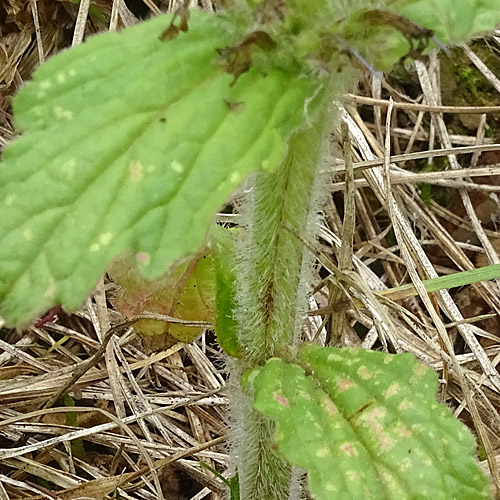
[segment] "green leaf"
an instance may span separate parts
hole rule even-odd
[[[347,348],[341,349],[305,345],[299,353],[300,366],[274,358],[248,377],[255,389],[254,408],[277,421],[276,448],[280,454],[293,464],[308,470],[311,494],[319,500],[350,500],[354,499],[389,500],[476,500],[490,498],[488,484],[473,458],[475,443],[471,434],[449,411],[435,400],[438,383],[435,373],[417,362],[411,354],[392,355],[378,352]]]
[[[86,454],[83,442],[83,438],[78,438],[71,441],[71,447],[73,455],[77,458],[86,461]],[[78,427],[78,414],[75,412],[66,412],[66,425],[76,427]],[[74,407],[75,405],[74,399],[68,394],[65,394],[62,398],[63,406],[70,407]]]
[[[235,275],[236,261],[233,241],[231,237],[231,232],[235,230],[223,229],[217,226],[213,234],[213,245],[216,274],[216,331],[218,343],[225,352],[234,357],[241,357],[242,353],[242,348],[239,343],[237,335],[238,329],[238,323],[235,317],[236,303],[236,279]]]
[[[215,318],[215,269],[212,249],[202,246],[191,259],[187,259],[173,265],[160,277],[154,280],[146,280],[140,273],[136,260],[129,255],[124,255],[112,262],[106,272],[120,288],[114,300],[114,307],[127,318],[145,312],[150,312],[169,316],[184,320],[213,323]],[[142,319],[134,322],[134,331],[141,339],[147,351],[156,351],[165,349],[179,342],[191,343],[202,333],[203,329],[152,319]]]
[[[436,48],[435,39],[445,45],[459,43],[488,30],[492,30],[500,21],[500,0],[394,0],[387,2],[387,6],[375,10],[361,9],[355,11],[342,23],[336,28],[351,48],[355,49],[378,70],[387,71],[404,56],[417,57],[431,48]]]
[[[479,282],[496,279],[500,277],[500,264],[494,264],[467,271],[458,272],[422,281],[426,291],[430,293],[441,290],[446,290]],[[403,297],[417,296],[418,292],[413,284],[405,284],[380,293],[383,295],[390,296],[393,301]]]
[[[109,24],[109,16],[105,14],[98,8],[94,5],[91,4],[89,7],[89,14],[93,15],[94,16],[100,21],[105,24]],[[82,0],[68,0],[72,3],[75,4],[80,5],[81,1]]]
[[[400,0],[395,2],[391,9],[418,24],[434,31],[436,36],[441,42],[446,44],[462,42],[469,38],[482,32],[493,30],[500,21],[500,0]]]
[[[239,478],[237,474],[228,479],[223,476],[215,469],[202,461],[198,463],[204,468],[210,471],[217,477],[229,488],[230,492],[230,500],[240,500],[239,487]]]
[[[364,19],[369,14],[375,16],[378,20],[378,11],[372,12],[361,11],[353,14],[347,19],[344,26],[342,26],[341,36],[345,39],[350,48],[355,50],[376,69],[380,71],[390,71],[396,62],[409,53],[410,45],[401,32],[390,25],[386,25],[381,17],[379,23],[375,23],[372,18]]]
[[[160,17],[121,32],[92,37],[86,44],[59,54],[38,70],[16,99],[14,108],[17,127],[25,133],[6,149],[0,169],[0,202],[3,208],[0,223],[0,313],[10,324],[26,322],[57,302],[70,309],[79,307],[109,262],[122,252],[134,253],[146,278],[157,278],[173,261],[200,247],[207,225],[218,208],[249,172],[264,168],[272,169],[279,163],[289,134],[303,121],[304,101],[314,93],[314,82],[281,69],[269,69],[265,74],[253,67],[235,81],[217,62],[217,49],[238,42],[224,18],[193,11],[189,23],[189,31],[166,43],[158,39],[172,17]]]

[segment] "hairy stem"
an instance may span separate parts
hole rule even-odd
[[[314,126],[300,131],[291,139],[285,159],[274,173],[260,173],[247,184],[247,199],[242,211],[243,222],[239,248],[239,263],[237,268],[239,341],[244,350],[245,356],[236,372],[264,363],[271,357],[278,356],[284,359],[293,359],[294,347],[299,343],[306,308],[307,288],[312,268],[312,259],[296,233],[312,236],[319,204],[320,185],[316,180],[317,165],[324,155],[326,122],[328,112],[326,105],[317,115]],[[241,495],[242,500],[283,500],[289,498],[291,469],[272,449],[274,425],[251,407],[251,395],[242,394],[234,400],[238,408],[233,408],[233,415],[239,424],[238,466],[240,475]]]

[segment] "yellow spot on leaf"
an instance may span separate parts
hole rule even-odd
[[[327,359],[329,362],[333,362],[335,361],[339,362],[343,360],[342,356],[337,355],[339,354],[331,353],[333,354],[329,354]]]
[[[132,182],[138,182],[142,180],[143,176],[143,165],[138,162],[133,161],[129,166],[130,176]]]
[[[393,479],[391,475],[387,472],[380,472],[379,475],[379,479],[383,482],[387,484],[387,483],[391,483]]]
[[[390,435],[382,431],[378,434],[378,439],[381,451],[384,452],[391,450],[395,443],[394,439],[389,436]]]
[[[11,194],[6,197],[5,202],[6,205],[9,206],[13,205],[17,198],[17,195],[15,194]]]
[[[412,434],[411,430],[406,427],[405,425],[401,424],[397,426],[397,427],[395,430],[396,434],[400,436],[401,437],[409,438],[413,435]]]
[[[33,232],[31,229],[27,228],[23,230],[23,236],[25,240],[29,241],[33,239]]]
[[[322,399],[322,404],[325,411],[329,413],[331,416],[335,416],[338,414],[338,410],[336,406],[331,399],[326,396]]]
[[[379,421],[385,417],[386,413],[386,409],[382,407],[376,407],[372,409],[367,411],[363,414],[362,419],[368,423],[375,425],[375,424],[380,425]]]
[[[52,86],[52,82],[48,80],[45,80],[41,82],[40,81],[39,88],[43,90],[47,90],[51,88]]]
[[[230,181],[232,184],[236,184],[240,182],[241,178],[241,175],[237,172],[233,172],[230,177]]]
[[[105,246],[106,245],[111,241],[113,234],[112,232],[105,232],[107,233],[102,233],[99,237],[99,241],[101,245]]]
[[[410,408],[411,408],[411,403],[409,401],[405,400],[404,400],[399,404],[398,408],[402,411],[406,410]]]
[[[425,426],[421,424],[415,423],[416,424],[412,424],[411,427],[412,431],[417,432],[421,432],[425,431]],[[418,451],[417,452],[418,454]]]
[[[379,444],[381,451],[389,451],[394,445],[394,441],[391,436],[388,435],[385,430],[383,420],[387,412],[385,408],[381,407],[376,407],[361,414],[360,420],[369,430],[372,436],[376,439]]]
[[[366,368],[366,366],[362,365],[357,371],[357,375],[358,373],[359,377],[365,380],[367,380],[373,377],[374,373]]]
[[[170,164],[170,168],[179,174],[183,172],[185,167],[180,163],[179,162],[174,160]]]
[[[387,398],[393,397],[399,393],[400,386],[398,383],[394,383],[385,391],[384,396]]]
[[[351,381],[346,379],[344,380],[337,381],[337,388],[339,392],[343,392],[351,388],[355,387],[355,384]]]
[[[56,80],[57,78],[58,83],[64,83],[66,80],[66,74],[65,74],[61,72],[56,75]]]
[[[351,480],[353,481],[355,480],[359,480],[360,478],[359,473],[353,470],[350,470],[346,472],[347,477]]]
[[[352,442],[345,442],[340,445],[340,450],[345,454],[350,457],[353,456],[357,457],[359,454],[359,452],[356,447]]]
[[[323,458],[329,455],[329,448],[325,446],[321,448],[316,451],[316,457],[319,458]]]
[[[302,391],[302,389],[299,393],[302,398],[306,400],[310,400],[311,398],[309,394],[305,391]]]
[[[428,370],[425,366],[419,363],[418,363],[414,369],[413,371],[413,375],[418,378],[419,378],[426,374]]]
[[[44,294],[44,298],[48,299],[52,299],[55,295],[56,291],[56,285],[54,281],[54,280],[51,279],[46,289]]]
[[[399,468],[402,471],[404,471],[408,469],[412,466],[412,463],[410,459],[408,458],[404,458],[401,462]]]
[[[56,106],[53,108],[54,116],[58,119],[71,120],[73,117],[73,112],[69,110],[65,109],[60,106]]]
[[[68,181],[73,179],[75,175],[76,171],[76,160],[72,158],[68,160],[61,166],[60,171],[61,173]]]

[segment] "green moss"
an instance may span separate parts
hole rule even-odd
[[[447,105],[460,106],[485,106],[500,105],[500,95],[490,83],[473,64],[460,48],[453,48],[450,57],[441,57],[441,90],[443,103]],[[494,74],[500,74],[500,55],[482,39],[470,44],[471,48]],[[479,122],[480,115],[448,115],[446,119],[451,133],[470,134],[470,130],[475,130]],[[500,128],[500,119],[491,113],[487,121],[486,136],[497,139]]]
[[[460,47],[451,48],[450,56],[440,53],[440,88],[443,105],[460,106],[485,106],[500,105],[500,95],[491,84],[474,65]],[[403,88],[405,93],[415,99],[421,92],[420,86],[415,84],[418,80],[412,66],[398,63],[390,74],[389,81],[395,88]],[[444,118],[450,134],[469,135],[476,130],[479,123],[480,114],[445,114]],[[500,52],[495,49],[484,40],[476,40],[468,45],[496,76],[500,74]],[[495,140],[500,137],[500,115],[491,113],[487,117],[487,122],[485,132],[486,137],[491,138]]]
[[[434,201],[442,206],[448,206],[454,193],[454,190],[445,187],[433,185],[425,183],[418,184],[420,191],[420,195],[425,204],[429,204],[431,200]],[[443,171],[451,169],[447,157],[436,157],[432,163],[427,163],[427,160],[420,160],[415,162],[416,168],[415,170],[419,172],[428,172]]]

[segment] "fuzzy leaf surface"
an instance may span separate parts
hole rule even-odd
[[[247,378],[255,390],[254,407],[277,422],[276,449],[288,462],[308,470],[310,491],[318,500],[349,500],[362,498],[366,500],[476,500],[490,498],[488,484],[473,458],[475,446],[474,438],[461,422],[455,419],[449,410],[435,401],[438,384],[436,373],[417,362],[411,354],[394,355],[351,348],[338,349],[307,345],[303,347],[299,355],[300,366],[274,358]]]
[[[189,31],[166,43],[157,39],[171,20],[170,15],[157,18],[123,31],[96,36],[82,46],[63,52],[43,65],[16,98],[14,109],[17,128],[24,133],[5,150],[0,170],[0,313],[11,325],[26,322],[56,303],[72,310],[80,305],[114,256],[127,252],[135,254],[146,278],[157,278],[173,261],[199,248],[212,215],[249,172],[278,165],[289,133],[303,120],[304,100],[313,93],[311,81],[280,69],[262,73],[253,67],[236,81],[216,63],[217,49],[236,43],[230,25],[223,18],[194,11],[189,22]]]

